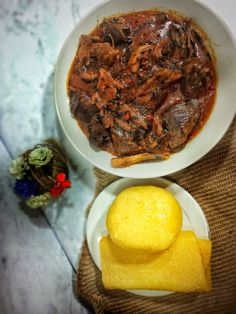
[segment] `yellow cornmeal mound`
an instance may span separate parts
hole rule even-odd
[[[124,190],[116,197],[109,210],[107,218],[107,228],[113,242],[117,245],[125,249],[150,250],[148,251],[159,252],[168,248],[174,241],[181,228],[182,222],[182,209],[171,193],[162,188],[151,186],[134,186]]]
[[[160,290],[167,290],[179,292],[209,291],[211,287],[210,274],[211,240],[198,240],[192,231],[181,231],[172,246],[163,252],[157,253],[130,251],[125,250],[113,243],[109,236],[101,238],[100,246],[102,269],[102,280],[105,288],[112,289],[137,289]]]

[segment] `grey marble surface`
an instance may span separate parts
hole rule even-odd
[[[0,36],[3,46],[0,52],[0,70],[4,75],[5,80],[1,80],[0,98],[1,102],[0,128],[2,140],[7,147],[11,156],[14,157],[28,147],[50,137],[59,138],[66,148],[70,157],[74,158],[78,167],[76,171],[71,171],[72,188],[58,203],[54,203],[52,207],[45,209],[45,213],[51,225],[66,251],[72,263],[76,265],[77,259],[83,237],[84,211],[93,196],[94,180],[92,170],[92,166],[76,153],[63,135],[58,124],[55,112],[52,87],[53,83],[53,72],[59,51],[66,37],[76,23],[85,12],[84,1],[40,1],[24,0],[20,1],[8,0],[0,2],[0,15],[1,21]],[[86,7],[93,6],[96,1],[88,1]]]
[[[87,313],[73,295],[72,280],[76,267],[84,234],[85,210],[93,195],[95,181],[92,170],[92,166],[76,153],[62,134],[58,124],[54,107],[52,86],[53,78],[53,72],[59,51],[66,37],[76,23],[89,7],[94,5],[94,1],[88,1],[86,8],[81,1],[29,1],[0,0],[0,38],[1,42],[0,55],[0,70],[3,75],[1,80],[0,95],[0,132],[1,140],[0,151],[1,169],[0,178],[0,282],[0,313]],[[18,198],[13,195],[11,188],[12,183],[7,170],[11,159],[15,157],[25,149],[49,137],[59,138],[70,156],[76,162],[77,170],[71,170],[72,188],[60,200],[33,217],[28,217],[29,213],[22,210]]]
[[[44,313],[52,314],[53,313],[87,313],[74,297],[73,293],[72,282],[73,270],[59,243],[55,240],[55,236],[49,225],[40,211],[36,211],[33,213],[22,206],[19,206],[18,199],[14,194],[11,188],[12,181],[8,174],[8,168],[11,158],[0,140],[1,171],[0,192],[0,283],[0,313],[23,313],[27,314],[33,313],[37,314]]]
[[[0,313],[22,313],[27,314],[36,313],[85,313],[86,311],[73,296],[72,277],[75,272],[84,235],[85,211],[93,196],[95,180],[93,173],[92,166],[74,150],[63,134],[58,123],[54,106],[52,89],[53,73],[59,51],[65,39],[74,26],[89,9],[102,1],[100,0],[0,0],[0,158]],[[11,187],[12,182],[7,171],[10,160],[27,148],[49,137],[59,138],[77,167],[76,171],[71,169],[72,188],[60,200],[44,210],[32,216],[22,206],[12,192]],[[216,13],[222,16],[236,36],[236,24],[235,20],[236,4],[233,0],[204,0]]]

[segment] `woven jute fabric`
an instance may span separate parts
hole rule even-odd
[[[213,251],[211,263],[213,288],[211,292],[207,293],[191,293],[187,294],[177,293],[163,297],[151,297],[151,298],[134,295],[128,292],[115,290],[111,291],[105,289],[102,284],[101,277],[101,273],[92,261],[86,242],[83,245],[78,269],[77,286],[77,294],[80,299],[90,304],[95,313],[121,313],[133,314],[138,313],[142,314],[161,313],[236,313],[236,181],[235,177],[236,173],[236,123],[235,119],[230,128],[223,138],[214,149],[203,158],[191,166],[183,170],[168,177],[191,193],[203,209],[208,221],[210,227],[211,237],[213,244]],[[97,178],[96,196],[105,186],[118,178],[95,168],[95,174]]]

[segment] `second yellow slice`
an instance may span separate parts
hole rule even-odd
[[[206,292],[211,289],[210,272],[211,244],[211,240],[198,240],[192,231],[181,231],[173,245],[167,250],[161,253],[140,252],[128,251],[121,248],[114,244],[108,236],[102,238],[100,242],[100,246],[102,273],[102,279],[104,287],[108,289],[120,289],[127,290],[131,289],[166,290],[180,292],[190,292],[201,291]]]
[[[154,186],[135,186],[123,190],[116,198],[109,210],[107,218],[107,228],[113,242],[124,249],[129,249],[146,250],[156,252],[162,251],[168,248],[174,241],[182,226],[182,209],[172,194],[164,189]]]

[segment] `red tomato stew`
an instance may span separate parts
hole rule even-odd
[[[147,153],[165,159],[171,154],[183,149],[186,144],[203,126],[212,110],[216,95],[216,74],[213,55],[206,35],[192,20],[171,11],[148,10],[106,18],[88,35],[81,35],[78,49],[68,76],[68,91],[71,112],[92,144],[119,157],[129,156]]]

